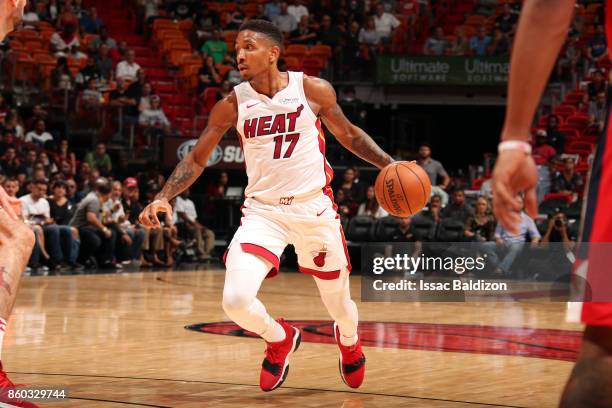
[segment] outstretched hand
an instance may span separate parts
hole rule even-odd
[[[141,213],[139,217],[139,221],[143,226],[151,228],[158,227],[161,225],[157,215],[159,213],[165,213],[167,218],[172,218],[172,208],[170,204],[167,200],[163,199],[156,199],[147,205]]]
[[[521,221],[520,212],[523,208],[523,204],[517,195],[524,192],[524,208],[528,215],[534,219],[537,215],[537,199],[536,195],[537,175],[537,169],[532,156],[520,151],[508,150],[499,154],[493,173],[493,208],[496,218],[506,230],[513,234],[518,234]]]

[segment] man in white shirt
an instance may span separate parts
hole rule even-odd
[[[25,137],[25,143],[34,143],[42,146],[49,141],[53,141],[53,137],[50,133],[46,131],[46,125],[44,119],[40,119],[35,122],[35,126],[33,130],[27,133]]]
[[[121,78],[128,81],[132,82],[136,80],[140,67],[135,61],[135,54],[134,50],[128,50],[126,54],[126,60],[122,61],[117,64],[116,71],[116,78],[119,79]]]
[[[70,251],[72,248],[72,234],[69,226],[61,226],[56,224],[50,216],[50,206],[48,201],[45,197],[47,193],[48,187],[46,180],[35,180],[32,186],[31,193],[27,195],[20,197],[22,214],[23,218],[33,227],[36,233],[36,226],[41,227],[44,235],[44,240],[39,240],[43,256],[47,254],[43,249],[47,250],[49,255],[52,269],[58,269],[62,263],[66,263],[70,257]]]
[[[214,248],[215,235],[213,231],[200,224],[197,219],[197,214],[194,202],[189,197],[189,188],[176,198],[175,210],[176,224],[180,233],[186,232],[194,237],[196,241],[196,255],[200,261],[212,259],[211,253]]]
[[[131,224],[127,218],[121,200],[123,192],[123,184],[119,181],[112,182],[111,192],[109,198],[102,206],[102,210],[106,215],[106,221],[105,225],[109,228],[115,230],[120,238],[116,249],[117,255],[123,264],[128,264],[139,260],[145,236],[145,231]]]
[[[273,24],[280,29],[281,32],[285,33],[289,33],[297,28],[297,21],[292,15],[288,13],[288,6],[286,2],[282,2],[280,8],[280,14],[273,18]]]
[[[304,0],[295,0],[295,4],[289,5],[288,8],[288,14],[293,16],[296,22],[302,21],[301,20],[304,15],[305,16],[309,16],[309,12],[307,8],[304,4]]]
[[[379,33],[381,37],[384,41],[388,41],[391,37],[393,30],[400,26],[400,21],[392,14],[384,11],[384,6],[382,3],[378,3],[376,7],[376,13],[374,16],[375,30]]]

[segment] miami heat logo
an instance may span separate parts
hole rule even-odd
[[[313,258],[313,260],[314,264],[318,267],[323,267],[325,264],[325,258],[328,251],[327,252],[327,247],[325,244],[320,251],[313,253],[316,254]]]

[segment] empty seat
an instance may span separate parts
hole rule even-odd
[[[459,242],[464,240],[464,234],[465,226],[464,222],[450,218],[448,218],[441,221],[437,231],[436,237],[437,241],[446,242]]]
[[[366,241],[370,241],[372,235],[374,223],[374,219],[370,217],[366,216],[356,216],[350,220],[347,232],[347,238],[352,241],[362,242]]]
[[[392,216],[389,216],[378,219],[374,227],[374,234],[373,238],[375,241],[384,242],[392,241],[397,230],[398,223],[398,219]]]

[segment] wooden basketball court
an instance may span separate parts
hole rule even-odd
[[[535,301],[498,303],[358,303],[361,323],[360,332],[367,358],[366,380],[361,388],[354,391],[343,384],[338,372],[337,349],[333,341],[329,319],[310,276],[287,272],[264,283],[260,297],[274,316],[283,316],[304,328],[304,342],[292,359],[289,376],[282,388],[268,394],[259,390],[258,383],[264,341],[248,337],[230,323],[220,307],[224,270],[217,268],[199,270],[24,278],[5,342],[2,361],[16,383],[68,388],[70,400],[40,404],[52,407],[347,407],[554,407],[576,356],[581,326],[564,323],[565,304]],[[352,277],[353,298],[359,300],[360,278]],[[188,331],[185,326],[207,324]]]

